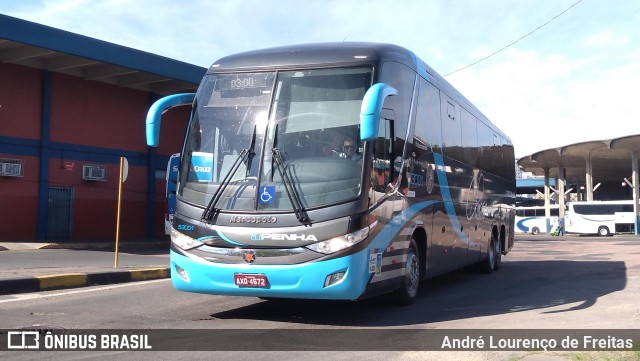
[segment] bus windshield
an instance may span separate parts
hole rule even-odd
[[[359,139],[359,115],[362,99],[372,80],[372,68],[338,68],[332,69],[206,75],[198,92],[185,144],[178,194],[185,201],[198,206],[209,207],[215,202],[215,209],[247,211],[290,211],[298,207],[309,208],[342,202],[355,198],[360,194],[363,176],[362,145]]]

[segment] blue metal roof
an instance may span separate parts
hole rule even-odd
[[[543,188],[544,186],[544,179],[542,178],[527,178],[523,179],[517,179],[516,182],[516,188]],[[554,178],[550,178],[549,180],[549,184],[551,187],[555,187],[556,179]]]
[[[0,14],[0,39],[8,40],[19,44],[51,50],[55,52],[93,60],[171,79],[197,85],[206,71],[206,68],[134,49],[80,35],[31,22]],[[20,63],[10,59],[9,62]],[[0,50],[7,50],[6,46]]]

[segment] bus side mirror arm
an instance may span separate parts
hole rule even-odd
[[[154,102],[147,113],[146,122],[146,137],[148,146],[157,147],[159,140],[162,114],[169,109],[177,106],[188,105],[192,104],[195,97],[195,93],[184,93],[182,94],[175,94],[164,97]]]
[[[377,83],[368,89],[363,98],[360,114],[360,137],[362,141],[366,141],[373,140],[377,137],[380,114],[385,98],[389,96],[397,95],[397,90],[386,83]]]

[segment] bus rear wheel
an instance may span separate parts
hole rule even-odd
[[[600,226],[598,229],[598,235],[603,236],[607,236],[611,233],[610,232],[608,228],[609,227],[604,226]]]
[[[534,235],[538,235],[540,232],[539,228],[537,227],[533,227],[532,232],[530,232]]]
[[[487,252],[487,255],[484,261],[481,262],[480,267],[481,271],[485,273],[490,273],[496,271],[500,268],[501,264],[502,253],[501,244],[496,238],[492,236]]]
[[[394,292],[393,299],[396,304],[401,305],[408,305],[412,303],[417,296],[421,279],[420,264],[420,260],[416,241],[412,237],[407,253],[404,276],[401,287]]]

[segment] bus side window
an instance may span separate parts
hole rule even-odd
[[[378,136],[374,142],[372,173],[372,177],[371,182],[372,186],[376,192],[386,192],[387,185],[391,182],[392,164],[391,156],[393,155],[393,131],[394,127],[393,112],[387,109],[382,109],[378,132]]]

